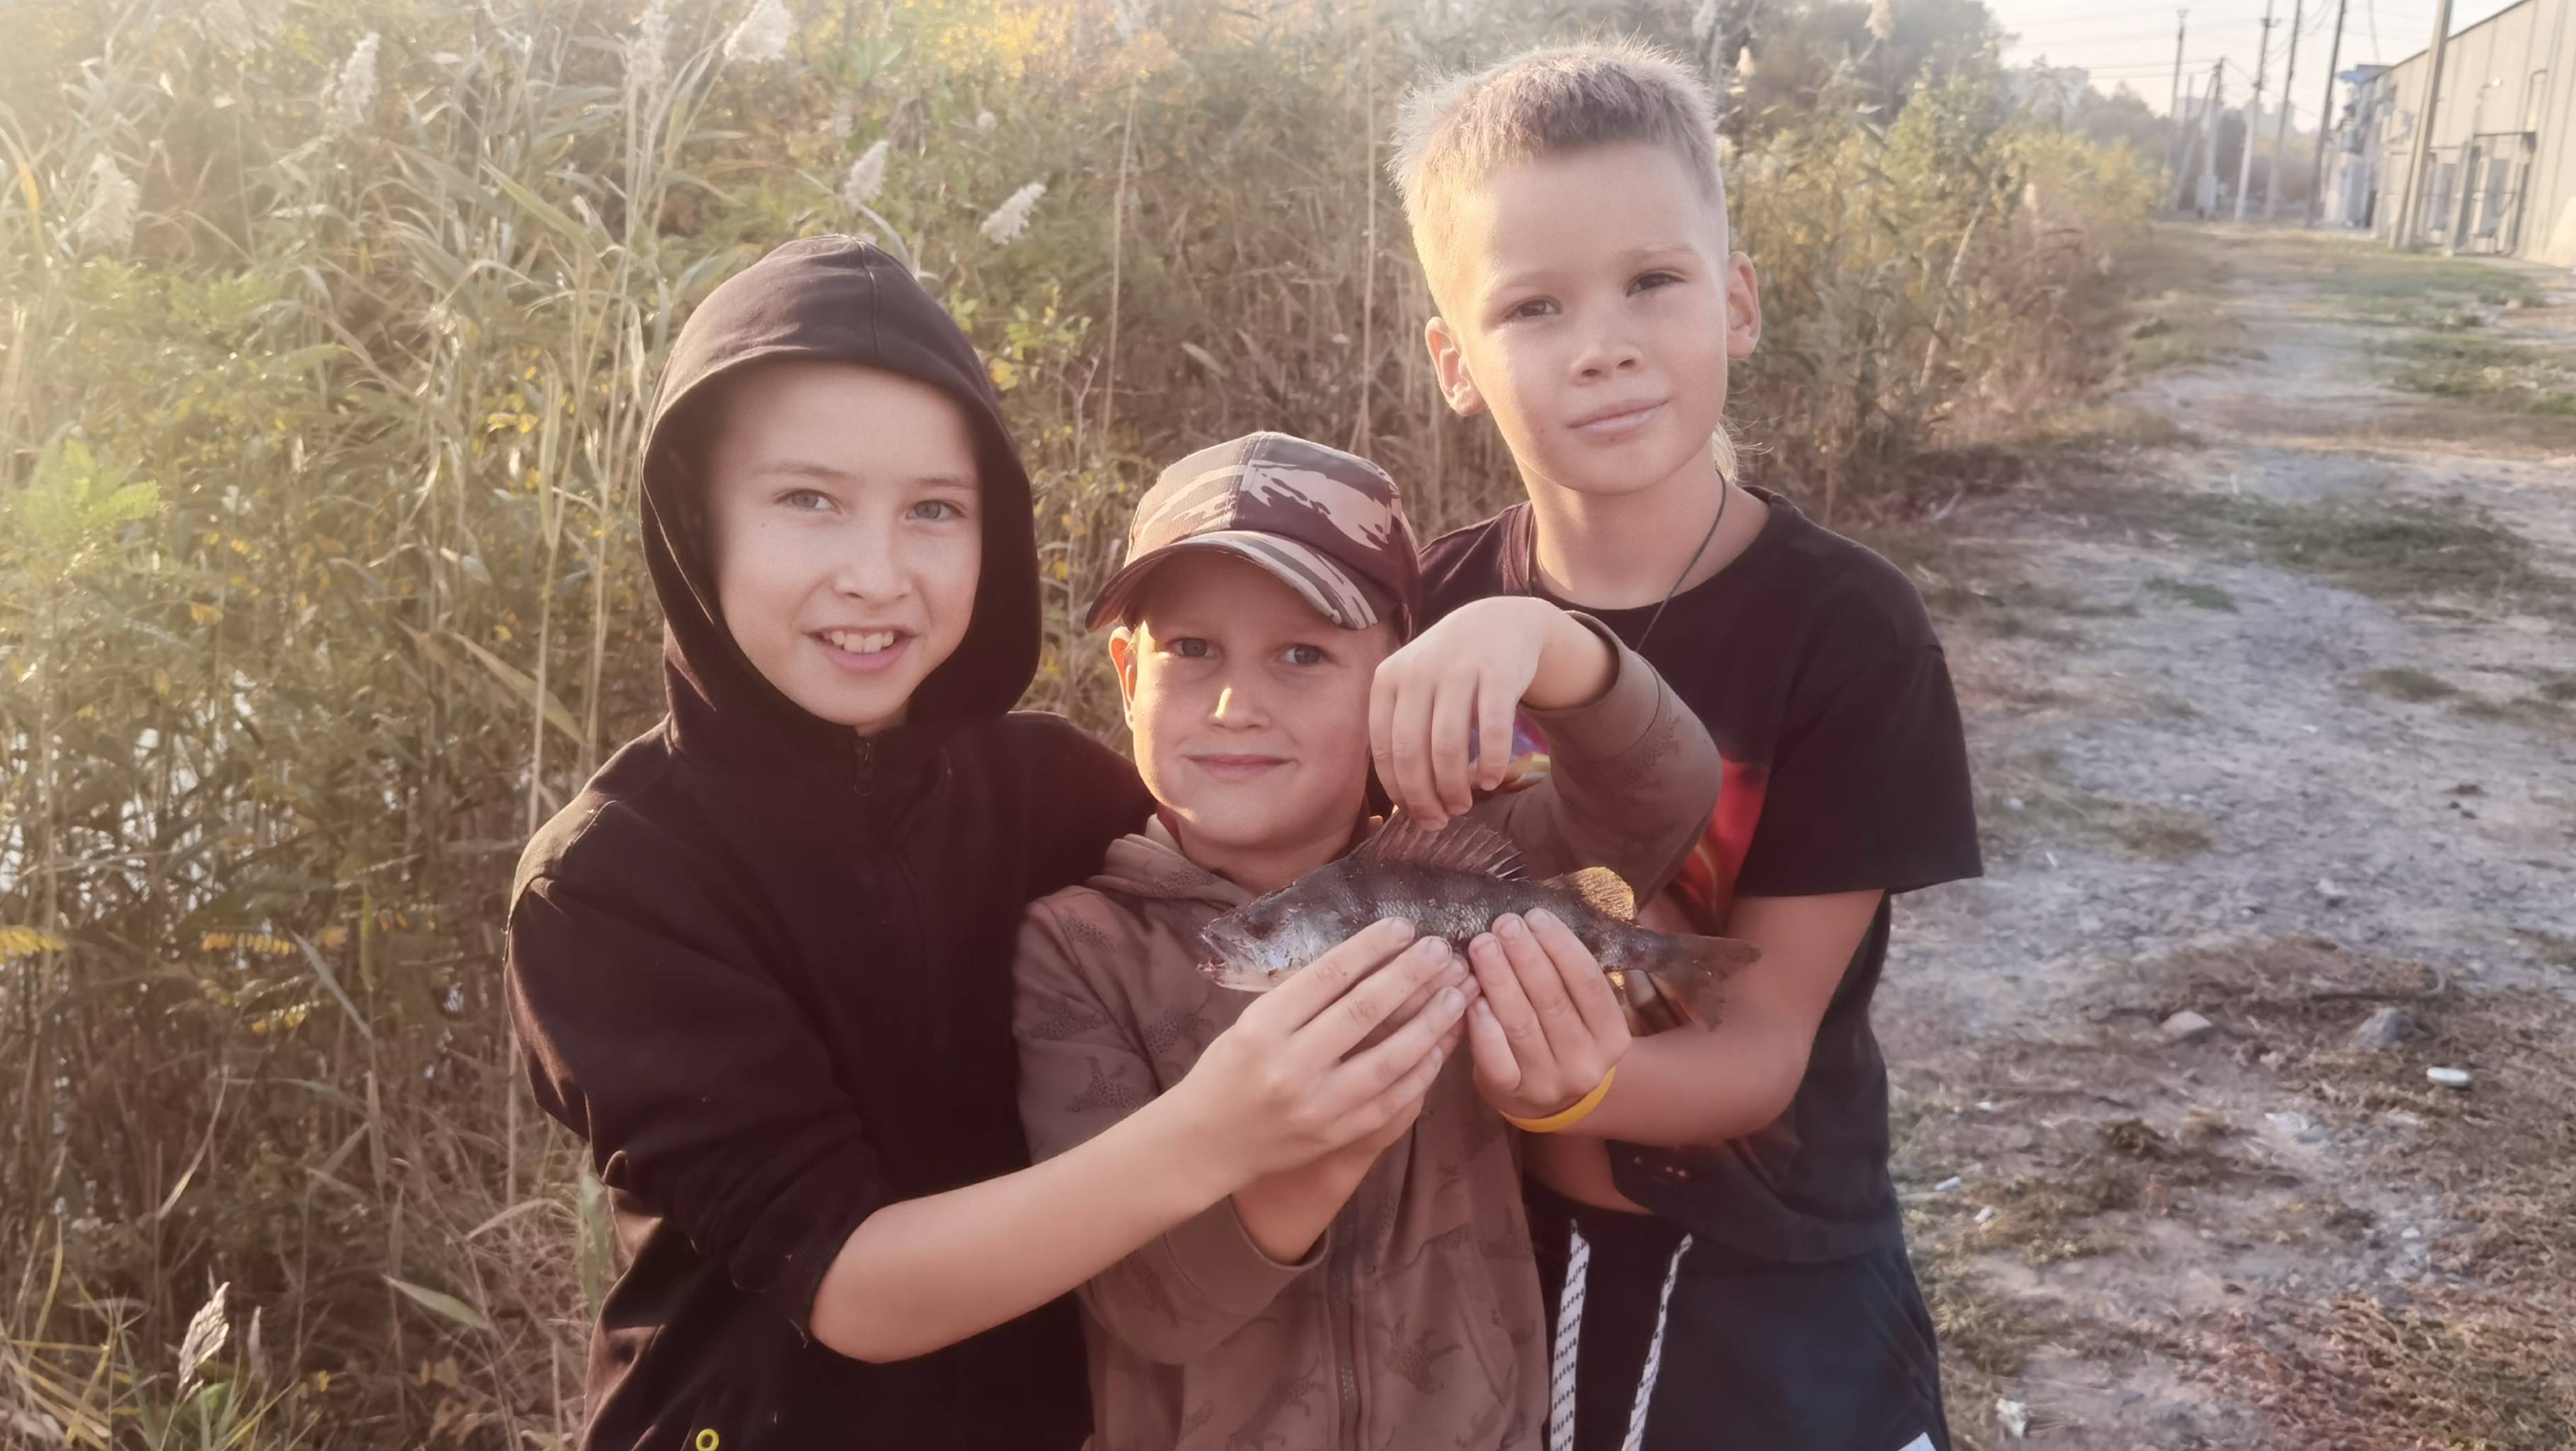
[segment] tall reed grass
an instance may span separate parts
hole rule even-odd
[[[1417,342],[1427,300],[1380,172],[1380,138],[1410,77],[1586,25],[1663,34],[1709,60],[1751,22],[1649,2],[1570,17],[1511,0],[1288,1],[1258,13],[1168,0],[26,0],[0,74],[0,980],[0,1445],[559,1447],[577,1431],[584,1332],[613,1266],[598,1190],[574,1149],[529,1111],[498,993],[500,900],[519,841],[657,708],[656,633],[631,520],[636,452],[657,361],[692,303],[772,243],[818,230],[868,231],[912,257],[984,348],[1038,476],[1050,640],[1032,703],[1112,724],[1100,655],[1076,623],[1156,462],[1233,430],[1288,427],[1379,456],[1433,527],[1467,521],[1514,492],[1507,459],[1485,431],[1444,415]],[[1818,25],[1847,9],[1856,60],[1815,92],[1740,104],[1728,122],[1740,238],[1766,272],[1770,339],[1738,396],[1755,475],[1825,510],[1896,507],[1912,451],[2088,379],[2107,356],[2095,326],[2148,191],[2134,161],[2015,118],[1976,39],[1894,68],[1854,7],[1820,6]]]

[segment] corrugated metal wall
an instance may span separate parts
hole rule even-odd
[[[2435,107],[2430,164],[2417,187],[2422,221],[2416,236],[2426,243],[2576,266],[2576,0],[2528,0],[2451,37]],[[2379,199],[2371,219],[2379,236],[2390,236],[2412,157],[2428,59],[2421,51],[2364,86],[2359,113],[2368,129],[2359,155],[2348,155],[2346,165],[2367,165]]]

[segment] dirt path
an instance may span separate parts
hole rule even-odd
[[[2553,356],[2576,360],[2576,297],[2538,274],[2418,263],[2295,233],[2198,232],[2171,239],[2206,282],[2169,298],[2186,362],[2146,376],[2105,413],[2117,427],[2028,487],[1959,505],[1913,567],[1943,618],[1978,754],[1989,876],[1909,903],[1877,1013],[1897,1086],[1898,1182],[1946,1338],[1954,1425],[1968,1446],[2013,1446],[2016,1407],[2030,1444],[2072,1448],[2559,1448],[2576,1434],[2576,1054],[2576,418],[2546,414]],[[2467,400],[2399,390],[2390,374],[2468,339]],[[2354,1029],[2394,1005],[2417,1031],[2393,1048],[2355,1047]],[[2208,1021],[2187,1040],[2163,1025],[2185,1009]],[[2466,1070],[2465,1090],[2430,1082],[2433,1067]]]

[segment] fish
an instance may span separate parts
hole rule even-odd
[[[1713,1027],[1721,1015],[1726,979],[1759,957],[1759,948],[1739,939],[1666,933],[1637,926],[1634,889],[1615,870],[1596,866],[1541,880],[1531,880],[1515,846],[1500,833],[1478,822],[1454,822],[1435,832],[1398,812],[1357,849],[1264,897],[1227,912],[1204,927],[1201,939],[1217,955],[1200,970],[1219,987],[1264,993],[1374,921],[1398,917],[1462,950],[1501,916],[1544,909],[1556,916],[1597,959],[1619,997],[1632,1032],[1640,1035],[1687,1025]]]

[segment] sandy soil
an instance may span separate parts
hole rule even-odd
[[[2218,276],[2192,302],[2246,354],[2150,373],[2113,399],[2114,431],[2007,492],[1959,502],[1910,564],[1942,617],[1978,760],[1989,875],[1907,901],[1876,1016],[1897,1084],[1898,1182],[1945,1339],[1952,1420],[1965,1446],[2535,1448],[2576,1445],[2576,1360],[2563,1327],[2576,1307],[2576,489],[2576,420],[2427,397],[2388,382],[2409,329],[2373,320],[2356,291],[2407,287],[2401,264],[2296,234],[2211,230],[2173,239]],[[2562,274],[2533,306],[2484,311],[2477,332],[2576,350],[2576,307]],[[2353,1030],[2393,1005],[2417,1031],[2395,1047],[2355,1047]],[[2163,1027],[2185,1009],[2209,1020],[2189,1041]],[[2434,1067],[2465,1070],[2465,1090],[2430,1082]]]

